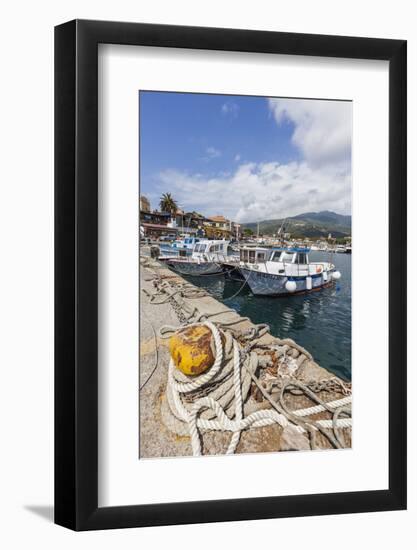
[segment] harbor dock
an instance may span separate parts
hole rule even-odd
[[[140,305],[139,458],[185,456],[196,454],[196,444],[202,455],[224,454],[228,452],[243,453],[340,448],[349,448],[351,444],[351,386],[316,363],[310,352],[294,341],[273,336],[266,326],[254,324],[250,319],[241,317],[238,313],[169,269],[162,262],[141,255],[140,278]],[[180,333],[182,327],[205,323],[209,329],[220,334],[212,354],[218,356],[218,341],[226,349],[229,341],[229,366],[219,367],[231,371],[222,378],[213,378],[212,388],[206,391],[208,383],[181,397],[195,423],[182,421],[175,407],[178,397],[174,390],[199,377],[172,378],[172,360],[170,352],[170,336]],[[236,374],[237,362],[240,370],[240,395],[242,402],[241,429],[234,428],[240,413]],[[217,409],[212,405],[200,406],[202,412],[195,412],[196,402],[205,397],[208,404],[218,399]],[[221,397],[218,389],[221,384],[229,385]],[[219,406],[225,412],[224,419],[218,410]],[[222,421],[225,429],[217,425]]]

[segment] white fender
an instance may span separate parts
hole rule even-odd
[[[296,291],[296,283],[297,282],[288,280],[285,284],[285,287],[288,292],[292,293]]]

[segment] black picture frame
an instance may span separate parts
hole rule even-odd
[[[75,20],[55,27],[55,523],[76,530],[84,530],[272,518],[406,509],[406,111],[406,41],[213,28],[205,28],[97,21]],[[389,404],[389,488],[384,490],[191,502],[110,507],[98,507],[98,348],[98,74],[98,43],[150,46],[380,60],[389,61]]]

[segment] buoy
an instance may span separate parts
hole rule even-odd
[[[285,287],[288,292],[292,293],[296,291],[296,282],[294,281],[289,280],[285,283]]]
[[[341,273],[338,271],[334,271],[332,274],[332,278],[336,281],[340,279],[341,277]]]
[[[215,358],[215,349],[211,331],[207,326],[201,325],[189,327],[179,330],[171,336],[169,343],[169,348],[170,354],[175,365],[180,371],[187,375],[193,376],[201,374],[213,365]]]
[[[327,271],[324,271],[323,274],[323,281],[326,282],[327,282],[328,278],[328,274]]]

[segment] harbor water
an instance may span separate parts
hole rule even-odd
[[[318,364],[345,380],[351,381],[351,254],[333,254],[331,260],[343,276],[331,287],[307,294],[284,297],[253,296],[246,284],[242,289],[243,282],[226,279],[222,276],[186,277],[194,285],[204,288],[214,297],[243,316],[249,317],[253,323],[268,323],[272,334],[280,338],[291,338],[311,352]],[[310,261],[328,261],[330,255],[320,252],[309,252]]]

